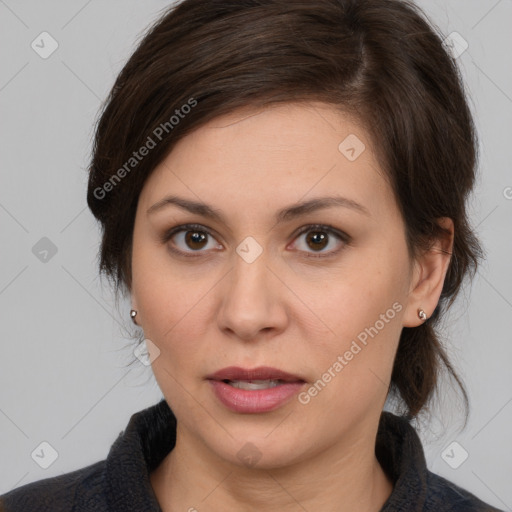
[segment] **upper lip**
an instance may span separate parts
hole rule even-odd
[[[250,369],[232,366],[219,370],[212,374],[207,376],[207,379],[220,381],[225,380],[237,380],[241,381],[256,380],[279,380],[291,382],[305,381],[300,377],[275,368],[263,366]]]

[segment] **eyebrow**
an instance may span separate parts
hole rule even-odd
[[[297,217],[303,216],[318,210],[334,207],[343,207],[348,208],[371,217],[369,210],[362,205],[351,199],[339,196],[315,198],[304,202],[294,204],[278,211],[276,215],[276,222],[279,223],[285,222]],[[167,196],[150,207],[147,211],[147,216],[170,205],[175,205],[192,213],[215,220],[222,223],[226,223],[222,212],[205,203],[194,201],[176,196]]]

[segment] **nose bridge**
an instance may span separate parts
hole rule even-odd
[[[281,311],[271,283],[274,277],[269,269],[268,253],[255,239],[249,240],[245,239],[237,246],[233,261],[233,267],[224,289],[225,294],[221,302],[221,307],[218,317],[219,327],[223,329],[227,328],[236,334],[239,338],[250,339],[257,337],[259,331],[273,327],[279,327],[284,320],[283,311]]]
[[[268,252],[252,237],[246,237],[236,248],[236,254],[234,258],[234,266],[231,278],[231,292],[238,295],[242,293],[242,297],[238,296],[238,300],[243,299],[244,294],[250,298],[250,300],[261,299],[260,295],[262,291],[268,292],[268,275],[269,271],[267,267],[268,263]],[[258,297],[253,297],[254,293],[257,293]]]

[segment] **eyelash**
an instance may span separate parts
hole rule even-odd
[[[311,224],[303,227],[295,236],[296,239],[303,234],[312,231],[316,231],[325,232],[334,235],[342,241],[344,246],[349,245],[351,241],[351,237],[345,233],[329,225],[317,224]],[[213,238],[215,238],[214,234],[207,228],[199,224],[185,224],[171,228],[163,233],[160,239],[161,243],[166,244],[175,235],[183,231],[197,231],[204,233]],[[317,254],[306,253],[306,258],[327,258],[337,255],[343,248],[325,253]],[[175,248],[169,247],[172,252],[185,257],[199,257],[203,251],[198,250],[193,255]]]

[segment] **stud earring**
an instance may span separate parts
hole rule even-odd
[[[130,316],[134,324],[137,325],[136,321],[135,320],[136,314],[137,316],[137,311],[132,309],[130,311]]]
[[[427,316],[424,310],[422,309],[418,309],[418,317],[423,321],[427,320]]]

